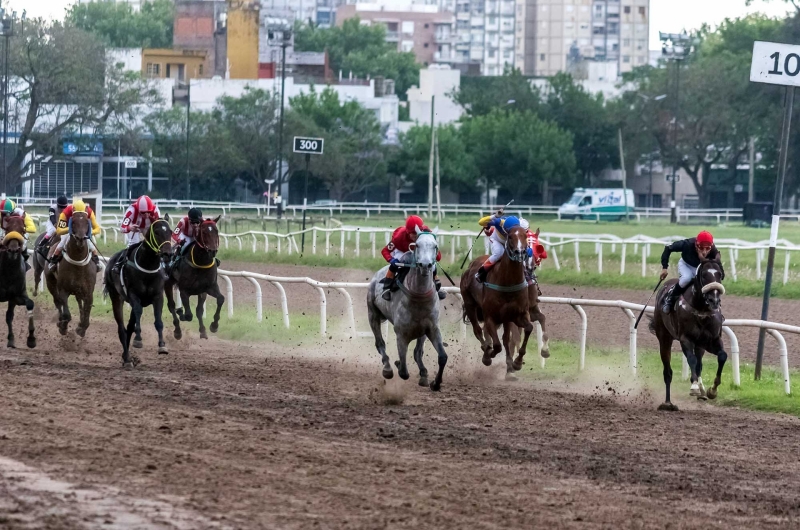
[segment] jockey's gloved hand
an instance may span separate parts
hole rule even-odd
[[[669,274],[668,269],[662,269],[662,271],[660,275],[660,280],[662,280],[663,281],[668,275]]]
[[[399,260],[392,258],[389,263],[390,263],[389,268],[394,273],[398,272],[400,267],[398,266]]]

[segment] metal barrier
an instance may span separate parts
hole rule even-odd
[[[233,285],[230,278],[236,277],[248,279],[256,287],[256,320],[261,323],[263,316],[263,294],[259,280],[270,283],[278,290],[284,326],[288,329],[290,325],[290,316],[287,296],[282,284],[305,284],[315,288],[320,296],[320,335],[327,336],[327,301],[324,289],[335,289],[345,298],[347,310],[347,323],[354,337],[372,337],[371,332],[359,332],[356,325],[352,298],[346,290],[351,288],[364,289],[370,285],[365,282],[322,282],[306,277],[280,277],[241,271],[236,272],[219,269],[219,274],[226,285],[226,297],[228,317],[232,318],[234,314],[234,301]],[[550,297],[540,297],[540,304],[570,305],[580,317],[579,360],[579,369],[583,370],[585,366],[588,320],[584,307],[617,307],[627,316],[629,323],[629,369],[636,376],[638,363],[637,355],[638,335],[635,325],[636,314],[643,309],[648,313],[653,313],[654,307],[617,300],[599,300]],[[723,331],[730,343],[730,349],[732,376],[734,385],[741,386],[739,341],[731,328],[738,327],[750,327],[763,328],[778,341],[781,358],[781,370],[784,380],[784,390],[787,395],[791,393],[787,346],[781,332],[800,334],[800,327],[767,321],[734,319],[725,321]],[[445,291],[461,298],[458,287],[442,287]],[[682,374],[684,379],[688,379],[688,365],[684,357]],[[537,330],[537,351],[541,351],[542,343],[541,331]],[[461,323],[462,334],[466,337],[466,325]],[[542,367],[546,362],[542,358]]]

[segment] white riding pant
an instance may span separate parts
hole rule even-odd
[[[126,246],[129,247],[135,244],[139,243],[143,240],[140,232],[129,232],[125,234]]]
[[[499,234],[496,229],[488,238],[490,243],[490,255],[488,259],[492,265],[496,264],[502,257],[505,250],[505,245],[506,241]]]
[[[681,258],[678,263],[679,281],[679,285],[683,288],[687,287],[693,280],[696,276],[696,268],[689,265]]]
[[[55,225],[48,219],[46,226],[45,236],[47,240],[48,239],[52,238],[55,234],[57,229]]]
[[[190,236],[183,236],[183,241],[181,245],[181,253],[185,252],[189,245],[195,241],[195,238]]]
[[[66,245],[71,237],[71,234],[67,233],[62,236],[57,247],[62,252]],[[96,251],[96,247],[90,238],[87,242],[90,250],[94,253]]]

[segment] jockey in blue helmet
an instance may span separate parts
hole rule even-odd
[[[479,223],[483,228],[489,239],[491,246],[490,256],[477,272],[476,275],[477,280],[481,283],[485,282],[489,269],[502,258],[508,233],[514,227],[521,226],[520,219],[515,216],[503,216],[501,211],[499,211],[493,215],[480,218]]]

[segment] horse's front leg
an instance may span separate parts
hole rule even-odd
[[[75,332],[81,337],[84,337],[90,323],[90,316],[93,305],[93,291],[89,291],[83,299],[77,296],[80,314],[80,323]]]
[[[203,321],[204,311],[204,307],[207,295],[206,293],[202,293],[197,296],[198,301],[196,309],[196,314],[198,319],[199,327],[200,338],[207,339],[208,337],[205,326]]]
[[[27,341],[26,345],[30,348],[36,347],[35,327],[34,318],[34,303],[31,299],[24,295],[24,303],[27,311],[28,319],[28,334]]]
[[[143,307],[140,301],[132,296],[130,296],[132,309],[131,314],[134,318],[133,339],[132,343],[133,347],[139,349],[143,348],[143,343],[141,335],[141,320],[143,312]],[[129,341],[131,334],[129,330]]]
[[[509,323],[505,323],[502,340],[506,353],[506,362],[507,366],[506,381],[516,381],[518,378],[513,374],[514,370],[512,361],[513,357],[510,341],[512,331],[512,327]]]
[[[381,357],[381,361],[383,366],[382,374],[385,379],[392,379],[394,374],[390,362],[390,360],[386,352],[386,344],[382,335],[381,324],[381,318],[377,310],[371,306],[371,302],[368,302],[368,314],[370,326],[375,339],[375,346]]]
[[[538,322],[542,330],[542,344],[541,357],[546,358],[550,358],[549,343],[549,339],[546,330],[546,324],[545,326],[546,319],[544,314],[539,309],[538,304],[530,310],[530,320],[533,322]]]
[[[414,359],[419,369],[419,386],[428,386],[428,373],[427,369],[424,365],[423,358],[425,336],[421,336],[417,341],[413,353]]]
[[[497,324],[488,314],[485,319],[483,330],[484,334],[487,338],[484,345],[483,363],[488,366],[493,358],[502,351],[503,347],[498,336]],[[491,339],[491,342],[487,339]]]
[[[7,347],[13,349],[15,348],[15,339],[13,331],[13,327],[14,311],[16,304],[14,300],[9,300],[6,315],[6,323],[8,328],[7,343]]]
[[[183,308],[183,313],[180,317],[182,321],[191,322],[193,318],[193,315],[191,311],[190,301],[190,297],[188,293],[179,287],[179,295],[181,299]]]
[[[513,369],[517,371],[521,370],[522,366],[524,363],[523,359],[526,353],[527,344],[533,329],[533,324],[525,314],[525,318],[521,319],[517,324],[520,328],[524,330],[524,334],[522,342],[518,351],[518,355],[513,364]],[[544,357],[549,357],[549,352],[548,356],[542,355]]]
[[[409,341],[404,335],[403,333],[396,333],[396,339],[399,360],[395,364],[398,369],[398,374],[400,378],[406,380],[409,378],[409,374],[407,366],[407,352]]]
[[[440,391],[443,377],[443,372],[448,359],[448,357],[445,351],[440,331],[438,326],[428,330],[427,335],[436,350],[438,354],[438,370],[434,381],[430,385],[431,390],[436,391]],[[421,338],[417,345],[422,344],[424,338]],[[420,359],[422,355],[421,347],[420,350]]]
[[[180,321],[176,312],[176,306],[174,296],[174,283],[170,281],[165,284],[165,290],[164,288],[168,309],[172,316],[174,329],[173,335],[176,340],[180,340],[182,337],[182,331],[180,325]]]
[[[213,320],[209,327],[209,329],[212,333],[216,333],[218,330],[218,325],[220,318],[220,314],[223,306],[225,302],[225,297],[221,293],[218,284],[214,283],[211,288],[207,292],[207,294],[216,299],[217,304],[216,309]]]
[[[158,335],[158,354],[168,354],[169,352],[163,337],[163,322],[162,320],[163,304],[164,297],[160,295],[156,297],[153,303],[154,325]]]
[[[697,357],[694,350],[694,344],[684,337],[680,341],[681,347],[690,369],[690,382],[691,380],[690,396],[698,397],[702,394],[698,383],[697,364]]]
[[[57,291],[58,297],[58,302],[55,302],[59,308],[59,321],[58,325],[60,334],[65,336],[68,330],[68,326],[71,321],[71,313],[68,306],[69,294],[64,290],[59,288]]]
[[[718,366],[714,382],[713,387],[707,391],[707,398],[714,400],[717,396],[718,388],[721,383],[721,375],[728,356],[727,352],[725,351],[720,337],[715,342],[712,348],[708,349],[711,353],[716,354],[718,362]]]
[[[696,369],[697,377],[697,383],[699,391],[698,399],[703,400],[707,399],[706,391],[702,381],[703,359],[705,349],[699,347],[695,347],[695,356],[697,359]]]

